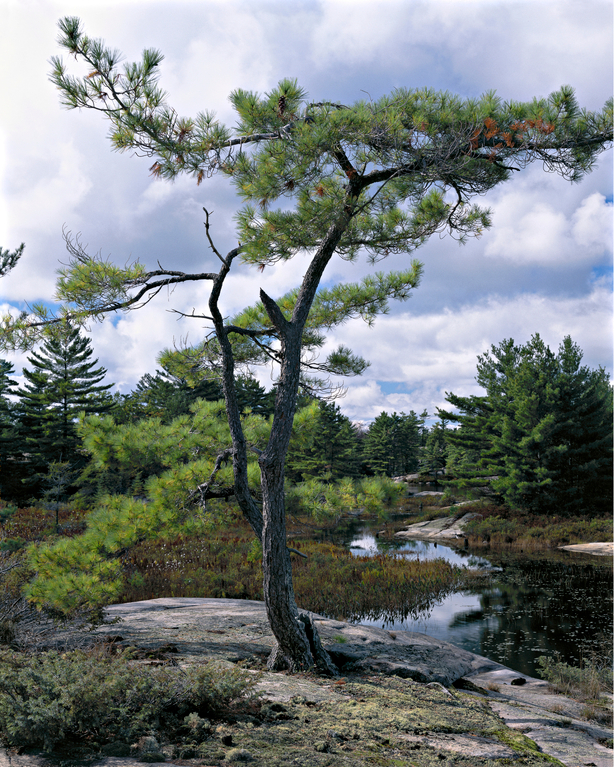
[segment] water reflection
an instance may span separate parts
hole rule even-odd
[[[363,530],[356,534],[349,543],[349,548],[352,553],[362,556],[371,556],[383,553],[392,553],[423,560],[431,560],[442,558],[452,564],[460,567],[465,566],[472,568],[490,568],[491,564],[488,560],[470,553],[463,549],[454,549],[436,542],[416,540],[383,540],[375,537],[373,533]]]
[[[441,557],[458,566],[495,569],[490,582],[477,592],[461,591],[449,595],[419,615],[403,619],[373,620],[365,617],[361,622],[386,628],[426,633],[502,663],[522,673],[537,676],[536,658],[557,653],[569,663],[577,664],[594,653],[603,656],[611,646],[612,624],[612,562],[563,551],[532,558],[518,555],[484,557],[425,541],[382,541],[367,529],[357,529],[345,544],[357,555],[371,555],[385,551],[423,560]]]

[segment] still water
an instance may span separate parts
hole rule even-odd
[[[425,541],[385,541],[375,537],[375,530],[358,526],[343,541],[354,554],[363,556],[387,552],[422,560],[442,558],[456,566],[491,570],[492,575],[479,590],[452,593],[416,619],[394,620],[365,620],[361,622],[386,628],[424,633],[447,641],[532,676],[538,675],[536,660],[539,656],[559,654],[562,660],[576,666],[593,655],[603,658],[612,641],[612,560],[608,557],[596,557],[563,551],[549,552],[545,555],[472,555],[468,551]]]

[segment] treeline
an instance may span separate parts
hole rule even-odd
[[[612,389],[605,369],[591,370],[581,364],[582,352],[568,337],[555,355],[537,335],[523,347],[508,339],[478,358],[477,380],[486,394],[468,397],[446,394],[451,410],[438,410],[439,421],[428,427],[428,413],[381,413],[366,429],[351,423],[336,404],[301,395],[285,471],[290,484],[308,483],[316,498],[340,480],[422,473],[478,494],[485,493],[516,508],[564,513],[599,513],[610,508],[612,500]],[[29,357],[21,389],[15,384],[13,365],[0,359],[0,499],[20,504],[41,500],[60,502],[72,498],[91,505],[106,495],[143,495],[149,479],[184,467],[186,490],[205,481],[206,475],[199,476],[195,458],[225,446],[225,423],[219,405],[223,393],[215,378],[204,378],[194,385],[164,369],[143,376],[132,393],[111,393],[114,384],[103,384],[107,371],[94,359],[90,340],[74,329],[49,341]],[[252,423],[254,444],[265,440],[276,391],[266,391],[254,378],[239,375],[236,384],[243,415]],[[219,489],[220,498],[231,494],[230,484]]]
[[[155,449],[155,436],[183,426],[185,419],[197,418],[197,402],[219,402],[223,397],[219,382],[205,378],[194,385],[164,369],[144,375],[129,394],[111,393],[115,384],[102,384],[107,372],[93,357],[92,342],[77,330],[71,330],[45,342],[39,350],[32,353],[23,372],[24,382],[20,389],[15,382],[13,364],[0,359],[0,497],[3,501],[21,504],[45,499],[54,503],[78,496],[83,503],[107,493],[140,493],[147,478],[160,473],[167,465],[160,451]],[[295,429],[286,465],[288,479],[295,483],[311,479],[326,481],[377,475],[394,476],[418,471],[424,462],[430,433],[425,421],[429,414],[381,413],[367,430],[353,424],[335,404],[302,394],[299,403]],[[239,375],[235,383],[242,412],[268,419],[273,413],[275,390],[267,392],[254,378]]]

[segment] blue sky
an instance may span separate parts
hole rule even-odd
[[[237,87],[265,92],[285,77],[296,77],[312,99],[350,102],[369,96],[376,98],[398,86],[443,88],[470,97],[494,88],[505,99],[529,100],[571,83],[582,106],[599,110],[612,92],[612,3],[471,0],[414,2],[321,0],[171,2],[0,0],[0,85],[4,108],[0,117],[0,246],[12,248],[25,241],[27,252],[18,268],[0,284],[1,308],[52,298],[58,261],[65,260],[62,227],[81,233],[84,243],[121,263],[137,258],[183,269],[207,269],[211,258],[204,239],[202,206],[214,209],[213,234],[221,249],[234,246],[233,216],[239,206],[226,179],[213,178],[198,187],[187,177],[171,184],[151,179],[148,160],[111,152],[100,115],[64,111],[48,78],[49,58],[58,53],[56,20],[65,15],[80,15],[87,32],[136,60],[145,46],[159,48],[165,55],[160,83],[179,112],[188,115],[213,108],[224,122],[234,122],[227,95]],[[567,334],[583,348],[587,365],[612,367],[612,151],[602,155],[597,170],[576,186],[533,165],[479,201],[493,210],[493,228],[462,248],[449,238],[435,238],[414,254],[425,266],[423,281],[408,302],[397,305],[370,329],[359,321],[346,324],[329,339],[330,348],[344,342],[372,362],[362,378],[346,380],[347,394],[338,404],[351,419],[368,421],[383,410],[430,411],[444,404],[445,390],[464,395],[479,392],[474,380],[476,356],[509,336],[524,344],[537,331],[554,349]],[[144,311],[90,328],[97,357],[123,392],[131,389],[142,374],[155,370],[157,353],[187,336],[196,343],[204,331],[198,322],[178,322],[170,310],[205,306],[206,286],[190,286],[165,296]],[[260,287],[277,296],[294,286],[303,266],[300,258],[258,274],[246,267],[232,278],[223,305],[229,314],[254,301]],[[352,266],[340,260],[330,264],[325,281],[358,280],[369,268],[364,260]],[[26,355],[5,355],[20,369]],[[385,265],[399,269],[405,258],[399,255]],[[260,371],[261,381],[270,381],[268,371]]]

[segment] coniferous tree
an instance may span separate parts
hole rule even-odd
[[[126,395],[120,395],[118,406],[114,411],[114,420],[118,423],[133,423],[145,418],[159,417],[164,424],[169,423],[178,416],[190,413],[190,409],[197,399],[212,401],[224,399],[220,384],[215,380],[203,378],[192,385],[183,377],[171,372],[162,365],[162,370],[157,370],[154,375],[147,373],[139,380],[133,392]]]
[[[439,473],[446,467],[448,456],[448,445],[446,439],[446,420],[433,424],[426,435],[425,442],[422,448],[419,462],[421,470],[425,471],[432,475],[436,478]]]
[[[246,204],[236,215],[238,246],[222,256],[210,236],[207,210],[206,233],[220,266],[217,272],[184,273],[173,258],[172,270],[159,265],[152,271],[138,261],[123,268],[87,254],[78,241],[68,241],[74,259],[62,270],[56,297],[63,305],[53,318],[44,309],[4,320],[0,340],[9,347],[28,346],[54,322],[80,322],[139,307],[170,285],[203,280],[212,283],[206,316],[215,330],[187,355],[189,365],[214,359],[222,374],[227,417],[231,433],[235,497],[263,548],[263,592],[270,624],[277,643],[268,664],[273,669],[286,663],[293,669],[319,668],[334,674],[332,662],[317,642],[317,630],[308,615],[300,615],[294,596],[285,522],[284,468],[303,371],[316,370],[343,375],[360,374],[366,365],[343,346],[318,363],[312,354],[324,345],[324,333],[355,316],[371,322],[395,299],[405,300],[418,283],[422,268],[416,261],[403,271],[370,274],[358,283],[322,288],[321,278],[334,255],[353,260],[365,251],[373,264],[392,253],[410,253],[434,234],[448,229],[462,241],[491,225],[489,213],[470,202],[477,195],[486,193],[535,160],[575,181],[591,170],[597,155],[612,143],[612,101],[599,114],[581,110],[570,87],[530,103],[504,102],[491,92],[480,98],[462,99],[448,93],[400,88],[376,101],[364,100],[349,106],[319,99],[311,102],[295,81],[285,80],[264,96],[237,88],[230,96],[238,116],[232,129],[222,125],[208,109],[192,119],[178,115],[157,83],[162,54],[149,48],[140,62],[119,67],[120,54],[84,33],[78,18],[68,17],[60,21],[60,44],[88,67],[82,79],[69,75],[61,58],[54,58],[52,77],[67,108],[95,108],[111,121],[110,135],[115,148],[151,156],[153,175],[169,179],[187,172],[199,183],[213,174],[228,174]],[[250,491],[247,455],[249,446],[242,428],[234,383],[237,370],[256,363],[278,366],[274,419],[267,444],[258,457],[263,503],[259,506]],[[263,282],[259,304],[232,318],[224,318],[219,303],[227,276],[243,261],[261,269],[292,258],[308,252],[310,261],[295,290],[275,300]]]
[[[15,373],[13,364],[0,358],[0,497],[4,500],[14,500],[16,496],[16,490],[20,489],[23,462],[18,434],[15,425],[15,404],[9,398],[17,384],[11,377]]]
[[[93,353],[90,339],[81,335],[78,329],[69,328],[44,342],[39,352],[34,352],[27,358],[33,368],[23,368],[23,374],[26,381],[23,388],[15,392],[19,397],[17,408],[18,429],[23,439],[28,461],[28,484],[35,493],[40,491],[41,477],[51,463],[70,463],[75,470],[85,461],[77,452],[81,441],[74,427],[79,413],[105,413],[113,407],[113,400],[107,392],[114,384],[99,385],[107,373],[103,367],[96,367],[98,360],[91,360]]]
[[[408,414],[395,412],[391,416],[384,411],[374,420],[364,438],[363,453],[363,459],[370,472],[376,474],[384,474],[388,476],[398,476],[417,471],[424,423],[423,417],[417,415],[413,410]]]
[[[271,416],[274,410],[275,390],[267,392],[264,388],[256,379],[251,376],[245,375],[239,375],[236,379],[237,400],[241,414],[245,414],[248,408],[252,413],[267,417]],[[224,399],[220,389],[220,399]]]
[[[358,476],[360,468],[359,442],[356,428],[335,403],[319,401],[317,414],[310,424],[309,435],[299,444],[290,446],[286,463],[288,478],[297,481],[314,478],[330,480]]]
[[[465,398],[448,395],[448,402],[459,409],[459,413],[439,412],[443,416],[459,423],[460,429],[447,432],[452,447],[465,452],[465,460],[456,461],[455,471],[467,485],[483,485],[485,476],[493,477],[492,488],[510,505],[528,510],[570,513],[593,513],[610,508],[612,493],[612,391],[604,368],[593,370],[581,365],[582,353],[569,337],[565,338],[555,355],[537,334],[525,346],[516,346],[511,338],[478,358],[478,383],[486,389],[486,396]],[[479,454],[477,465],[471,461]]]

